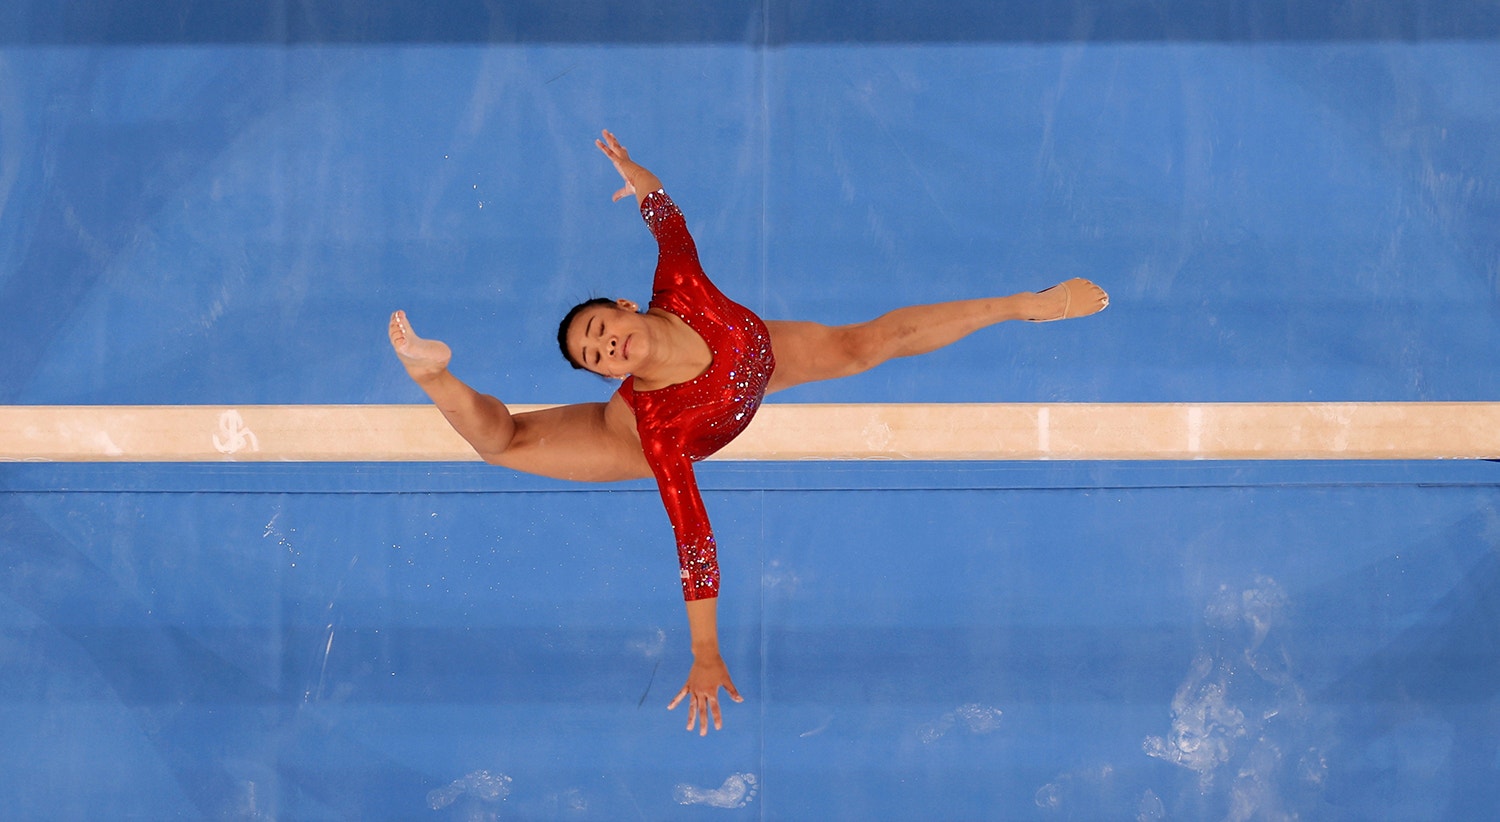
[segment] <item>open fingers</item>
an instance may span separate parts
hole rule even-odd
[[[596,145],[615,161],[628,159],[628,150],[623,147],[615,136],[606,129],[601,131],[605,140],[602,141],[596,140]]]
[[[706,736],[709,727],[710,709],[712,709],[715,730],[722,730],[722,725],[717,700],[701,694],[691,694],[689,701],[689,709],[687,721],[685,728],[690,732],[696,728],[701,736]],[[674,707],[681,699],[683,695],[679,695],[669,708]]]
[[[686,699],[688,706],[688,714],[685,728],[690,732],[697,730],[701,737],[707,735],[711,717],[714,730],[722,730],[723,726],[722,711],[716,687],[709,690],[695,690],[691,683],[677,693],[668,706],[668,710],[673,710]],[[738,701],[744,701],[730,682],[726,682],[722,684],[729,692],[731,697]]]
[[[708,698],[707,703],[713,719],[715,730],[722,730],[722,719],[719,701],[715,695]]]

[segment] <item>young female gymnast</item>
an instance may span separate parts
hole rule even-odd
[[[1051,321],[1095,314],[1109,304],[1106,292],[1085,279],[1072,279],[1040,292],[902,308],[861,324],[833,327],[810,322],[766,321],[725,297],[704,274],[683,216],[654,175],[630,159],[626,150],[607,129],[596,143],[625,181],[614,201],[633,194],[660,248],[651,301],[644,313],[630,300],[595,299],[574,307],[561,322],[557,341],[572,365],[623,383],[607,402],[570,405],[512,415],[499,399],[479,393],[449,373],[450,348],[440,341],[417,337],[403,311],[391,315],[389,340],[407,372],[486,462],[548,477],[599,482],[654,477],[675,532],[694,660],[685,685],[667,708],[689,699],[687,729],[706,734],[710,715],[716,729],[722,728],[718,689],[741,701],[719,652],[716,619],[719,573],[714,539],[691,464],[716,452],[748,426],[764,395],[804,383],[858,374],[893,358],[922,354],[948,345],[980,329],[1007,320]]]

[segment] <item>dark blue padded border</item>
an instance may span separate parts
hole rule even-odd
[[[1265,0],[1099,0],[1061,3],[1032,0],[864,0],[786,0],[767,2],[752,0],[643,0],[639,2],[557,2],[553,0],[380,0],[24,0],[0,5],[0,44],[61,45],[181,44],[566,43],[738,43],[759,47],[801,43],[1217,41],[1224,42],[1480,40],[1500,36],[1500,5],[1449,0],[1374,0],[1358,3],[1299,3]]]
[[[1500,463],[1481,460],[1444,461],[1154,462],[828,462],[711,462],[699,464],[700,487],[713,491],[954,490],[1161,488],[1223,487],[1406,486],[1500,486]],[[573,483],[534,477],[476,463],[274,463],[154,464],[100,463],[9,463],[0,465],[0,492],[240,493],[443,493],[655,491],[649,480],[610,484]]]

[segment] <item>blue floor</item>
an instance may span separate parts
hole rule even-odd
[[[1084,322],[991,329],[931,357],[777,396],[783,402],[1497,401],[1500,389],[1500,12],[1492,5],[1382,0],[1323,14],[1263,3],[868,3],[602,4],[234,3],[77,0],[0,9],[0,304],[8,309],[0,404],[418,403],[424,399],[390,356],[383,325],[392,308],[454,346],[459,376],[514,403],[602,400],[610,388],[563,365],[552,340],[567,306],[593,294],[645,298],[655,249],[591,138],[608,126],[662,179],[687,214],[709,273],[730,294],[768,317],[853,322],[907,303],[1007,293],[1086,275],[1112,291],[1110,310]],[[725,707],[725,730],[701,740],[665,709],[690,660],[668,524],[652,485],[571,486],[475,465],[0,465],[0,803],[9,819],[1483,819],[1500,806],[1500,463],[708,464],[700,472],[722,551],[722,649],[746,703]]]

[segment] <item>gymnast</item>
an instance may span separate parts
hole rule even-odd
[[[389,342],[410,376],[487,463],[553,478],[602,482],[654,477],[675,533],[694,661],[686,682],[667,709],[689,699],[687,730],[707,734],[709,718],[721,730],[720,687],[736,702],[742,702],[719,651],[716,617],[719,572],[713,535],[691,465],[723,448],[749,424],[764,395],[805,383],[859,374],[890,359],[927,353],[950,344],[978,330],[1006,320],[1051,321],[1095,314],[1108,305],[1108,295],[1091,281],[1075,278],[1037,293],[905,307],[863,323],[833,327],[810,322],[766,321],[724,296],[704,274],[684,218],[655,175],[635,162],[607,129],[596,143],[625,181],[612,200],[633,195],[659,249],[651,301],[644,313],[630,300],[593,299],[572,308],[559,326],[558,341],[564,357],[574,366],[622,383],[607,402],[577,404],[512,415],[499,399],[476,392],[448,371],[452,351],[445,343],[417,336],[403,310],[389,320]]]

